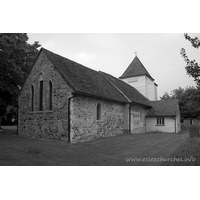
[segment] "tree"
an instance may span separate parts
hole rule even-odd
[[[168,100],[173,98],[169,95],[168,91],[167,93],[166,91],[162,97],[160,97],[162,101],[163,100]]]
[[[186,88],[183,96],[180,102],[182,104],[180,105],[182,112],[183,116],[187,118],[200,118],[200,90],[199,88],[189,87],[187,88]]]
[[[161,100],[178,99],[181,116],[183,118],[199,118],[200,116],[200,88],[190,87],[188,87],[184,89],[180,87],[178,89],[174,89],[170,94],[170,96],[166,91],[165,94],[161,97]]]
[[[27,76],[29,70],[35,59],[38,52],[38,47],[40,47],[39,42],[34,42],[34,44],[28,44],[28,37],[26,33],[4,33],[0,35],[0,129],[1,127],[1,122],[2,116],[6,113],[6,109],[8,105],[14,106],[14,103],[18,95],[26,76]]]
[[[177,89],[172,90],[170,94],[167,92],[166,91],[162,97],[160,97],[162,101],[163,100],[176,99],[180,100],[185,91],[183,88],[180,87]]]
[[[193,77],[198,87],[199,85],[200,87],[200,66],[196,61],[195,59],[191,60],[188,57],[186,53],[186,51],[183,47],[180,52],[182,56],[183,57],[185,62],[186,62],[186,66],[185,68],[188,75]],[[193,47],[198,49],[200,46],[200,39],[197,37],[191,38],[188,34],[184,34],[185,39],[189,41],[192,45]]]

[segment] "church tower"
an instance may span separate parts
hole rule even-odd
[[[154,80],[136,55],[134,59],[119,79],[120,79],[125,82],[137,89],[138,91],[150,100],[153,101],[157,101],[157,86],[158,86],[154,81]]]

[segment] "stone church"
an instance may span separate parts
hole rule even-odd
[[[19,135],[37,138],[45,138],[62,140],[70,142],[87,141],[95,138],[120,135],[121,134],[142,133],[155,131],[162,132],[172,132],[177,133],[180,129],[180,115],[178,101],[174,100],[170,101],[157,101],[157,85],[137,56],[134,59],[122,76],[118,79],[109,74],[100,71],[96,71],[42,48],[37,57],[21,90],[18,100],[19,104],[18,123],[18,129]]]

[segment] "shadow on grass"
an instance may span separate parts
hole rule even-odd
[[[0,134],[4,134],[17,135],[17,126],[1,126],[2,130],[1,128]]]

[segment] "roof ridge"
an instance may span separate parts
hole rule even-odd
[[[50,51],[44,48],[40,49],[43,50],[45,55],[46,55],[48,59],[56,69],[59,73],[61,76],[65,81],[71,88],[72,90],[76,91],[72,85],[70,83],[65,77],[61,71],[59,67],[56,67],[58,66],[54,64],[51,60],[51,58],[49,58],[48,53],[48,52],[54,54],[63,58],[66,58],[62,56],[61,56]],[[46,50],[47,54],[45,54],[45,52]]]
[[[135,57],[124,72],[119,78],[121,79],[123,78],[127,78],[132,77],[145,75],[150,78],[150,79],[154,81],[154,80],[143,64],[138,57],[139,56],[135,56]]]
[[[106,74],[108,73],[103,72],[99,71],[100,74],[102,74],[108,82],[114,86],[126,99],[131,102],[131,100],[125,95],[123,91],[122,91],[115,85],[113,84],[115,83],[113,83],[104,75],[103,74],[103,73]],[[121,81],[120,79],[119,81]],[[113,77],[114,77],[114,76],[113,75]]]
[[[138,61],[142,64],[141,65],[148,74],[151,75],[149,73],[143,64],[138,57],[137,55],[134,59],[136,59],[137,57]],[[133,61],[132,60],[132,62],[133,62]]]
[[[164,100],[160,99],[160,100],[151,101],[151,102],[164,101],[177,101],[179,99],[168,99]]]
[[[98,71],[88,67],[84,65],[70,59],[58,54],[48,50],[44,48],[43,47],[44,50],[55,55],[67,60],[82,67],[87,68],[87,69],[95,71],[97,74],[98,72]]]
[[[175,115],[179,112],[179,108],[177,99],[168,99],[170,100],[165,100],[151,101],[152,109],[149,110],[147,114],[147,116],[177,116]]]
[[[109,76],[105,78],[107,78],[111,82],[112,82],[119,91],[122,91],[120,92],[131,100],[131,102],[132,102],[143,105],[152,107],[150,106],[150,102],[149,99],[148,99],[140,93],[137,89],[133,87],[121,80],[117,78],[112,75],[108,74],[104,72],[100,72],[105,75],[103,76]],[[109,78],[110,77],[114,79],[119,83],[121,84],[121,86],[117,84],[115,83],[117,82],[113,82],[113,80]],[[121,89],[119,89],[125,86],[128,91],[129,89],[128,94],[126,90],[126,93],[125,90]],[[135,95],[134,99],[133,100],[133,96],[127,97],[131,94],[132,94],[135,93],[134,95]],[[141,97],[144,98],[139,100],[142,102],[138,102],[139,99],[137,99],[138,97],[141,98]],[[136,100],[135,98],[136,97]]]
[[[128,100],[101,74],[97,71],[81,64],[52,52],[48,50],[43,48],[45,54],[50,61],[68,85],[73,89],[75,93],[78,93],[100,98],[103,98],[109,100],[121,102],[128,102]]]

